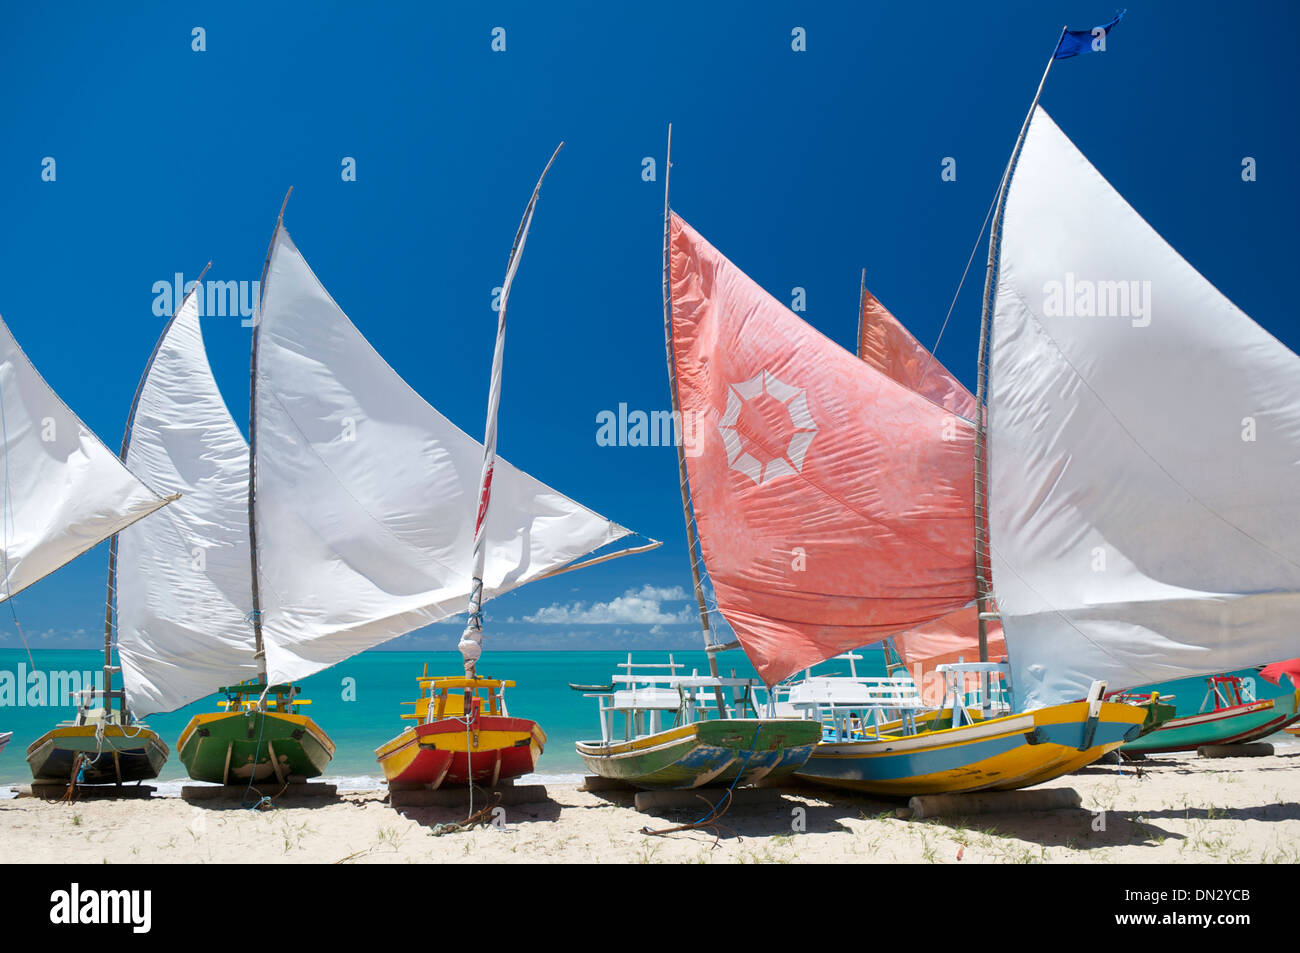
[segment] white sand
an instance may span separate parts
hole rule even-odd
[[[385,803],[385,792],[348,794],[318,803],[302,801],[260,813],[231,806],[190,805],[176,797],[66,804],[27,798],[0,801],[0,859],[6,862],[133,863],[292,863],[525,862],[703,863],[790,862],[1095,863],[1300,862],[1300,749],[1288,745],[1272,757],[1207,760],[1190,755],[1161,755],[1119,773],[1114,766],[1094,767],[1047,786],[1076,788],[1088,810],[974,816],[965,820],[901,821],[892,815],[899,803],[823,794],[771,795],[762,805],[734,807],[722,820],[721,838],[699,830],[659,837],[642,834],[641,827],[661,828],[698,817],[699,811],[660,817],[636,813],[628,796],[587,794],[570,785],[549,785],[550,802],[507,807],[503,826],[437,835],[433,825],[463,819],[464,810],[424,808],[397,812]],[[797,807],[805,811],[806,831],[791,830]]]

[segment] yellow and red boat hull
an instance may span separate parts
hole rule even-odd
[[[469,720],[457,717],[444,718],[409,728],[376,750],[376,756],[389,783],[426,785],[434,787],[466,785],[470,782],[491,787],[503,780],[513,779],[532,772],[544,749],[547,736],[537,723],[527,719],[498,715],[479,715]]]

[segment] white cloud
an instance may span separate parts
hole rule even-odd
[[[553,604],[523,618],[529,623],[566,624],[611,624],[620,623],[635,624],[688,623],[691,617],[687,607],[675,612],[662,606],[663,602],[687,599],[687,594],[680,586],[656,587],[646,584],[640,590],[629,589],[621,596],[607,602],[596,602],[589,605],[584,602],[575,602],[568,605]]]

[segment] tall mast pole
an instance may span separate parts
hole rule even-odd
[[[859,303],[858,325],[857,340],[857,357],[864,360],[864,343],[863,334],[865,329],[864,324],[865,280],[865,267],[861,272]]]
[[[697,531],[692,514],[688,476],[683,445],[686,428],[679,401],[672,335],[672,316],[670,278],[670,215],[669,192],[671,165],[671,140],[672,126],[669,122],[664,172],[665,176],[663,229],[662,293],[664,317],[664,334],[673,417],[678,423],[678,436],[676,450],[683,515],[687,534],[691,574],[711,677],[717,678],[719,673],[716,655],[717,647],[713,641],[697,555],[700,551]],[[715,685],[715,695],[720,718],[727,718],[727,713],[721,687]]]
[[[104,660],[104,685],[105,711],[111,710],[113,678],[112,653],[116,602],[117,559],[119,534],[115,533],[110,539],[105,617]],[[189,295],[184,295],[157,339],[136,388],[129,411],[119,454],[120,462],[126,464],[134,422],[144,385],[153,367],[161,347]],[[194,289],[201,289],[203,279],[212,264],[209,260],[194,283]],[[118,710],[125,716],[127,708],[124,686]],[[174,495],[171,499],[177,499],[180,495]]]
[[[1034,113],[1067,27],[1063,28],[1041,78],[999,185],[990,235],[977,358],[977,377],[974,480],[975,500],[975,536],[977,615],[979,658],[981,662],[988,662],[987,605],[991,589],[990,578],[987,519],[988,507],[986,468],[987,414],[986,407],[988,366],[987,362],[992,311],[994,307],[1002,221],[1007,198],[1008,187]],[[982,696],[987,707],[988,701],[988,677],[986,673],[981,675]]]
[[[265,710],[265,689],[269,687],[262,627],[257,546],[256,509],[256,442],[257,374],[260,333],[269,264],[282,224],[284,212],[292,192],[291,185],[283,201],[261,273],[259,301],[253,329],[250,362],[249,455],[248,512],[250,543],[252,617],[255,639],[255,659],[258,665],[259,676],[264,688],[259,707]]]
[[[508,260],[506,276],[501,291],[497,333],[491,372],[488,406],[484,440],[484,456],[477,498],[471,589],[469,599],[467,625],[458,644],[463,660],[466,678],[476,678],[476,663],[481,653],[482,631],[482,594],[486,555],[486,527],[496,455],[498,420],[503,364],[508,297],[520,261],[535,208],[543,182],[553,162],[564,145],[562,140],[545,166],[533,191],[516,234]]]

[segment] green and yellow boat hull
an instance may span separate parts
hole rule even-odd
[[[276,781],[284,783],[318,777],[323,774],[335,751],[335,745],[325,732],[307,716],[277,711],[239,710],[200,714],[192,719],[176,743],[179,755],[191,779],[223,784]]]
[[[729,718],[702,721],[677,727],[629,741],[617,742],[582,741],[575,746],[586,767],[595,775],[625,782],[632,786],[649,789],[687,789],[710,785],[724,785],[790,777],[809,757],[821,738],[822,728],[818,722],[800,719]]]
[[[1124,745],[1122,752],[1147,754],[1196,750],[1201,746],[1221,744],[1246,744],[1286,728],[1300,719],[1300,690],[1269,699],[1246,702],[1167,720],[1152,731]]]

